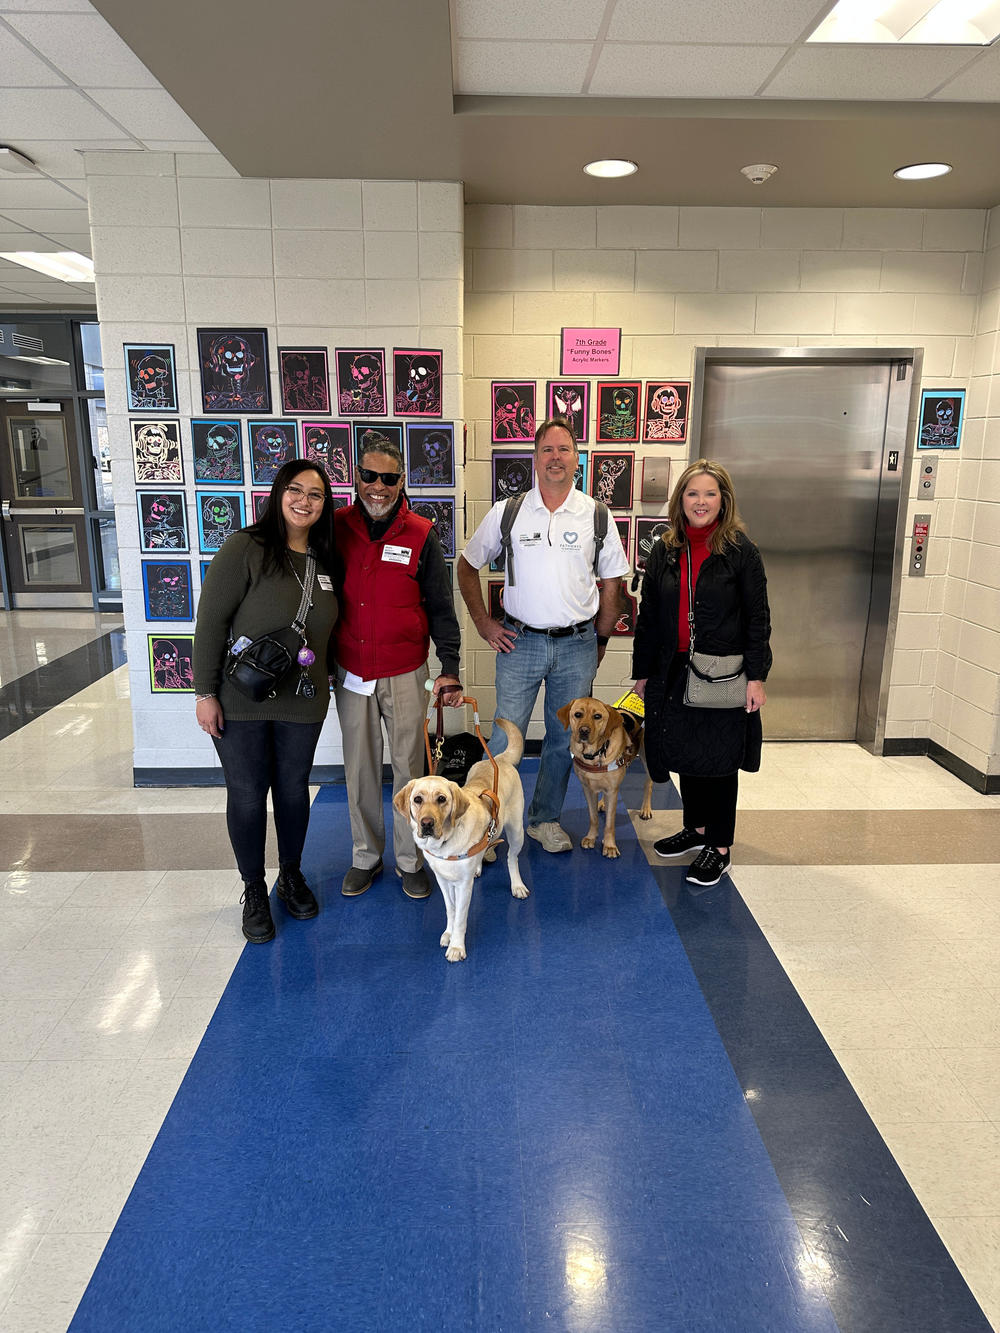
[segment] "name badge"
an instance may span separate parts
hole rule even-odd
[[[317,574],[317,581],[321,589],[326,592],[331,592],[333,591],[331,578],[327,575],[321,574]]]
[[[409,564],[412,553],[412,548],[387,544],[383,547],[382,556],[382,561],[387,562],[403,564]]]
[[[535,533],[520,533],[518,536],[519,543],[523,546],[533,546],[539,544],[541,540],[541,535],[539,531]]]

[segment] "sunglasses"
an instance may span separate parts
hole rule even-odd
[[[380,472],[359,466],[358,475],[363,482],[369,485],[374,484],[378,478],[385,486],[394,487],[402,480],[402,473],[392,472]]]

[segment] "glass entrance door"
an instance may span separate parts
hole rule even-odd
[[[27,402],[0,402],[0,525],[11,605],[20,608],[55,607],[92,607],[93,598],[86,532],[85,503],[73,417],[73,400],[60,400],[58,411],[30,412]]]

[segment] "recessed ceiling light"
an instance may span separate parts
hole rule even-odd
[[[892,173],[897,179],[906,180],[921,180],[933,178],[945,175],[951,172],[952,168],[949,164],[941,163],[919,163],[900,167]]]
[[[28,252],[8,252],[0,254],[0,258],[66,282],[86,282],[93,283],[95,279],[93,260],[76,252],[56,252],[50,253]]]
[[[638,171],[638,166],[634,161],[622,159],[603,159],[590,162],[582,168],[586,174],[596,177],[605,178],[616,178],[630,176]]]
[[[996,0],[840,0],[807,40],[814,42],[882,44],[988,45],[1000,34],[1000,6]]]

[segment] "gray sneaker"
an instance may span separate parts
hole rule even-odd
[[[569,836],[556,821],[550,821],[527,826],[527,833],[530,837],[539,842],[546,851],[552,853],[557,853],[571,850],[573,844]]]
[[[359,896],[368,890],[376,878],[383,871],[383,863],[380,858],[375,866],[367,868],[352,867],[344,876],[341,892],[345,896]]]

